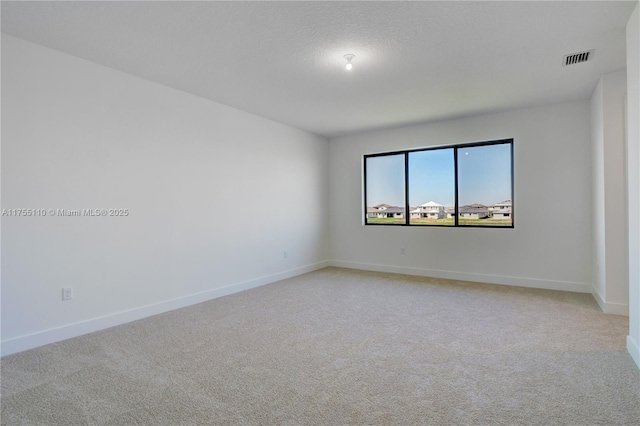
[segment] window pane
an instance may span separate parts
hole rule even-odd
[[[454,152],[452,148],[413,152],[409,152],[409,190],[410,224],[421,225],[436,225],[453,226],[455,213],[454,207],[455,199],[455,181]]]
[[[511,144],[500,144],[457,148],[458,172],[458,183],[459,225],[466,225],[513,226],[512,193]]]
[[[365,157],[366,183],[366,191],[365,195],[366,205],[366,224],[405,224],[405,158],[404,154],[389,155],[369,157]]]

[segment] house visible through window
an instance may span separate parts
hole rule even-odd
[[[365,225],[458,226],[513,227],[513,139],[367,155],[364,158],[365,212]]]

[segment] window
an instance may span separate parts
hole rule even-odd
[[[364,156],[365,225],[500,227],[513,228],[513,139],[367,155]]]
[[[452,148],[444,149],[407,152],[408,160],[408,169],[409,202],[410,208],[409,223],[413,225],[432,225],[449,226],[454,225],[454,220],[444,220],[451,211],[447,211],[447,206],[453,206],[455,198],[455,173],[454,152]]]
[[[371,207],[367,207],[366,212],[366,217],[367,223],[399,224],[404,224],[405,208],[405,158],[404,154],[372,156],[366,160],[366,188],[372,192],[366,192],[366,199],[371,203]]]

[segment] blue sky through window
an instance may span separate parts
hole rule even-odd
[[[405,204],[405,174],[404,153],[395,155],[372,157],[367,158],[367,181],[366,185],[367,191],[366,197],[368,206],[373,206],[384,203],[395,206],[403,207]]]
[[[428,202],[433,201],[446,206],[454,206],[455,189],[454,184],[455,180],[454,157],[454,149],[445,149],[411,152],[409,154],[409,201],[410,206],[415,207]]]
[[[511,144],[495,144],[458,149],[458,194],[460,206],[478,203],[489,206],[496,203],[511,199]]]
[[[488,206],[511,198],[511,144],[484,145],[458,148],[458,174],[459,206],[478,203]],[[409,152],[409,205],[413,207],[432,201],[451,207],[454,203],[454,147],[430,150]],[[405,202],[404,161],[403,153],[386,156],[367,157],[367,205],[372,206],[383,203],[403,207]]]

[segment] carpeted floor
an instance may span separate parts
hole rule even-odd
[[[640,425],[640,373],[625,349],[629,318],[602,314],[590,295],[490,285],[331,268],[315,272],[186,308],[3,358],[1,364],[3,425],[233,425],[312,425],[383,424],[412,425]]]

